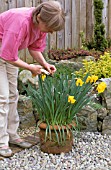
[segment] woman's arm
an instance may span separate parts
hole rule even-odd
[[[29,64],[25,62],[20,59],[19,59],[15,61],[6,61],[13,65],[18,67],[26,69],[32,72],[32,74],[37,75],[37,74],[41,74],[41,70],[42,66],[39,65]]]
[[[41,65],[51,74],[52,74],[56,71],[56,67],[55,66],[48,63],[46,61],[43,56],[41,52],[37,51],[29,50],[30,53],[33,58]]]

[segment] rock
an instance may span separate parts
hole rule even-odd
[[[108,114],[108,110],[105,109],[107,108],[101,108],[97,110],[98,114],[98,118],[99,120],[103,120],[107,115]]]
[[[103,121],[102,130],[102,134],[106,134],[111,135],[111,115],[107,116]]]
[[[60,61],[54,65],[57,66],[55,65],[59,66],[63,67],[61,66],[69,68],[73,71],[71,72],[77,71],[84,65],[80,62],[76,62],[67,60],[62,60]]]
[[[97,111],[92,108],[89,106],[85,106],[78,115],[78,116],[81,120],[81,130],[86,131],[94,132],[97,131]]]
[[[37,89],[38,87],[38,76],[33,77],[31,72],[27,70],[24,70],[20,72],[18,78],[18,87],[20,94],[23,94],[25,91],[23,87],[24,84],[26,87],[29,81],[31,84],[36,86]]]
[[[20,119],[20,123],[19,127],[22,128],[28,128],[26,127],[34,126],[36,123],[33,113],[32,101],[31,101],[30,97],[26,97],[26,96],[21,95],[19,96],[18,107],[18,112]]]
[[[32,73],[31,72],[27,70],[24,70],[20,72],[19,75],[19,79],[23,84],[27,83],[30,78],[32,78]]]
[[[104,78],[100,79],[100,81],[105,82],[107,84],[107,88],[102,95],[103,101],[103,105],[105,105],[108,110],[111,110],[111,78],[105,78],[103,79]]]
[[[91,56],[86,56],[85,58],[88,62],[92,60],[93,61],[95,61],[95,57]]]
[[[97,128],[99,132],[102,132],[102,121],[98,121]]]

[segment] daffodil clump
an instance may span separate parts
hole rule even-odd
[[[101,55],[99,60],[97,61],[91,61],[83,60],[83,68],[76,72],[76,75],[82,78],[88,73],[91,75],[95,75],[98,76],[99,80],[101,78],[107,78],[111,77],[111,60],[110,53],[105,52],[104,55]]]
[[[68,130],[75,129],[78,128],[79,123],[78,122],[78,114],[84,106],[88,105],[86,104],[92,105],[93,103],[91,93],[92,95],[92,87],[95,86],[98,93],[103,93],[106,87],[106,84],[102,82],[102,83],[97,84],[96,82],[98,79],[98,77],[94,75],[90,76],[86,75],[83,79],[79,78],[78,78],[74,75],[71,76],[71,79],[66,75],[61,74],[59,78],[55,77],[56,76],[52,77],[44,75],[40,75],[38,83],[39,83],[39,88],[37,89],[29,83],[28,86],[27,90],[27,94],[32,98],[33,105],[35,110],[37,111],[40,122],[43,122],[47,124],[46,133],[46,138],[49,132],[51,136],[50,124],[53,128],[55,124],[56,125],[60,127],[66,126]],[[58,132],[54,129],[55,132],[57,137],[57,141],[62,141],[63,137],[65,141],[64,131],[61,127]],[[73,121],[75,121],[76,127],[73,125]],[[62,135],[58,135],[59,132]],[[71,127],[71,129],[69,125],[70,123]]]
[[[102,82],[96,85],[97,86],[96,89],[98,93],[103,93],[105,90],[107,86],[105,82]],[[88,76],[87,80],[86,78],[86,83],[90,83],[88,82],[92,83],[96,83],[97,79],[98,81],[98,76],[92,75],[93,76]]]
[[[90,83],[91,84],[96,83],[97,79],[98,81],[98,76],[92,75],[93,76],[88,76],[86,80],[86,82],[83,82],[81,78],[78,78],[76,81],[76,86],[81,86],[85,83]],[[96,85],[96,89],[98,93],[103,93],[105,90],[107,86],[105,82],[102,82]],[[75,97],[73,96],[68,96],[68,101],[69,103],[74,104],[76,101]]]
[[[74,120],[81,109],[87,104],[91,102],[92,97],[88,96],[91,91],[93,86],[95,85],[96,87],[97,92],[100,93],[104,92],[106,85],[105,83],[96,84],[97,79],[98,81],[98,76],[93,75],[91,76],[86,75],[84,79],[78,78],[74,75],[73,74],[70,81],[68,75],[60,75],[60,77],[59,78],[47,76],[43,74],[39,77],[39,89],[32,87],[30,83],[28,89],[29,89],[28,93],[32,98],[33,104],[35,108],[39,114],[39,119],[44,122],[47,122],[48,124],[65,125],[71,123],[73,119]]]

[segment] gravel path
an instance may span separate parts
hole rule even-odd
[[[20,152],[15,154],[13,157],[4,159],[4,161],[0,160],[0,170],[111,170],[111,136],[107,136],[105,135],[103,136],[99,133],[95,133],[84,132],[80,133],[79,137],[77,139],[77,135],[75,133],[74,140],[74,144],[71,152],[67,153],[66,154],[62,153],[59,155],[47,154],[40,151],[40,144],[36,145],[29,149],[26,149]],[[27,134],[22,132],[21,136]],[[33,127],[31,130],[33,131]]]

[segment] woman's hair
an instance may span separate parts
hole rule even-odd
[[[33,14],[33,23],[38,24],[37,19],[37,15],[40,14],[40,17],[41,21],[45,23],[47,27],[53,30],[54,31],[59,31],[63,29],[65,24],[65,14],[62,8],[61,7],[60,3],[57,1],[46,1],[48,2],[44,2],[39,5],[34,9]]]

